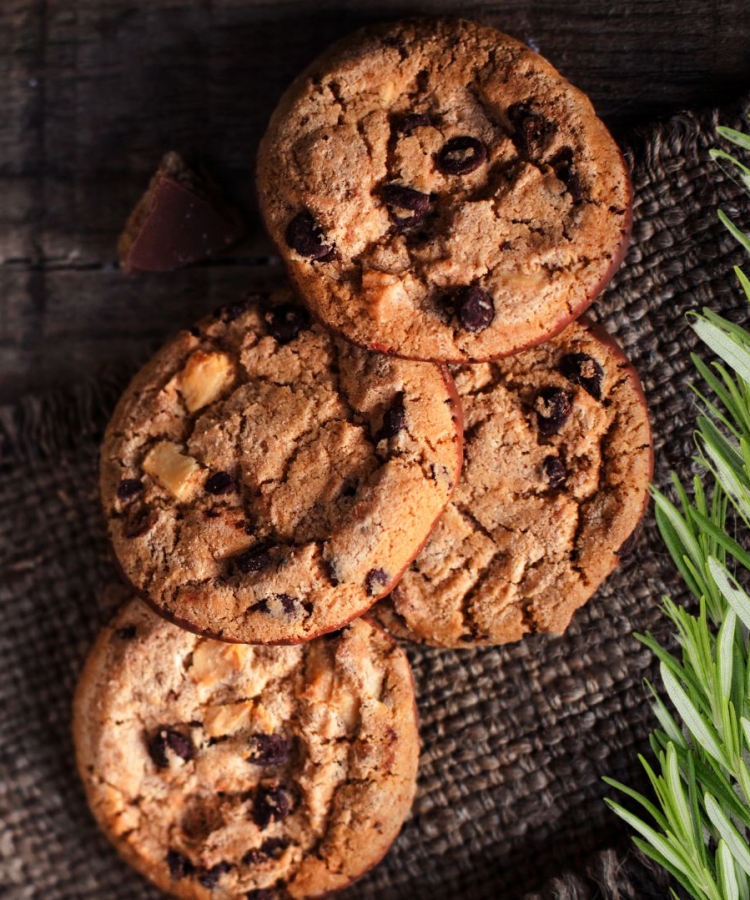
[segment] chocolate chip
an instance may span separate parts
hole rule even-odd
[[[259,850],[266,856],[273,859],[277,859],[281,857],[283,853],[291,843],[289,839],[276,837],[278,838],[269,838],[263,842]]]
[[[399,230],[406,230],[421,224],[429,209],[430,199],[428,195],[406,186],[395,184],[391,184],[382,186],[380,193],[387,207],[391,218]]]
[[[271,565],[272,559],[270,552],[270,545],[265,543],[258,543],[249,550],[233,559],[238,570],[244,574],[261,571]]]
[[[566,147],[561,150],[550,162],[557,178],[564,184],[574,203],[580,203],[582,199],[582,188],[573,157],[573,153],[571,149]]]
[[[214,317],[222,320],[228,323],[234,321],[242,315],[248,308],[246,303],[233,303],[221,307],[214,312]]]
[[[616,555],[622,558],[629,555],[635,548],[640,531],[637,527],[631,534],[615,552]]]
[[[256,793],[253,808],[253,820],[259,828],[264,829],[273,821],[281,821],[287,817],[291,808],[290,797],[286,790],[280,787],[260,787]]]
[[[276,600],[280,602],[285,613],[290,614],[290,615],[295,612],[296,606],[295,598],[287,594],[284,593],[275,595]]]
[[[510,106],[507,111],[508,117],[515,130],[514,140],[519,149],[533,159],[538,158],[546,149],[556,130],[555,124],[540,114],[533,111],[527,103],[519,102]]]
[[[596,400],[601,400],[601,388],[604,375],[603,369],[599,362],[587,354],[577,353],[564,356],[559,365],[560,372],[569,380],[582,387]]]
[[[404,402],[404,392],[398,392],[392,401],[390,406],[386,411],[383,417],[382,425],[375,437],[376,443],[382,440],[391,438],[395,436],[406,427],[406,416]]]
[[[493,298],[485,291],[476,285],[466,287],[458,289],[454,294],[453,298],[458,318],[461,325],[466,331],[477,333],[486,329],[493,322],[495,311]]]
[[[271,603],[280,604],[282,612],[287,615],[298,615],[301,610],[311,614],[313,607],[311,602],[300,602],[296,597],[283,593],[274,595],[270,598],[265,598],[252,606],[249,610],[271,615],[275,614],[275,610]]]
[[[542,435],[549,436],[558,432],[568,420],[572,410],[572,394],[560,388],[554,387],[546,387],[541,390],[537,396],[535,407],[537,412],[538,428]]]
[[[222,861],[215,865],[198,877],[199,884],[211,890],[217,886],[222,875],[230,871],[232,867],[228,862]]]
[[[204,518],[214,519],[220,517],[220,511],[213,509],[207,509],[203,511]]]
[[[115,635],[120,639],[125,640],[131,640],[136,636],[137,630],[135,625],[129,625],[120,628],[115,631]]]
[[[388,584],[390,577],[386,571],[381,568],[370,570],[366,577],[366,588],[369,596],[373,596],[382,592],[382,588]]]
[[[475,639],[473,634],[462,634],[459,638],[462,642],[467,643],[475,642],[474,641]]]
[[[290,221],[285,231],[285,239],[288,246],[304,257],[316,260],[324,260],[332,254],[333,248],[323,242],[322,231],[318,223],[309,211],[303,210]]]
[[[226,472],[218,472],[209,477],[205,483],[205,489],[209,494],[216,495],[221,495],[235,491],[236,489],[234,481],[231,475]]]
[[[275,900],[276,896],[276,892],[271,889],[267,889],[256,889],[248,891],[245,896],[247,900]]]
[[[398,120],[396,126],[396,132],[408,136],[417,128],[431,125],[429,116],[425,114],[412,113],[405,115]]]
[[[544,459],[542,466],[545,475],[551,488],[556,489],[565,483],[567,475],[565,468],[561,461],[556,456],[549,456]]]
[[[310,326],[310,316],[303,308],[289,304],[271,308],[265,311],[264,316],[268,333],[279,343],[286,344],[298,337],[299,333]]]
[[[190,860],[175,850],[171,849],[167,852],[166,860],[172,880],[180,880],[193,874],[194,870],[194,866]]]
[[[451,139],[445,143],[437,155],[436,160],[439,169],[446,174],[455,175],[463,175],[472,172],[481,166],[487,160],[487,151],[485,146],[479,139],[469,136],[460,136]]]
[[[169,768],[169,759],[167,753],[168,749],[177,756],[187,761],[193,758],[193,747],[189,738],[177,731],[161,725],[149,739],[147,746],[149,754],[158,768]]]
[[[276,766],[285,764],[289,758],[289,746],[285,738],[279,734],[269,734],[257,733],[250,738],[251,753],[247,761],[258,766]]]
[[[121,480],[117,489],[117,496],[119,500],[126,502],[132,499],[143,491],[143,485],[140,479],[131,478]]]

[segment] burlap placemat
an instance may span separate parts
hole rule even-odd
[[[680,595],[680,585],[650,519],[634,552],[559,640],[541,637],[503,648],[459,653],[410,649],[418,689],[423,747],[418,794],[411,818],[385,862],[344,896],[355,898],[615,898],[667,896],[662,873],[650,871],[630,852],[627,831],[602,803],[604,773],[643,787],[636,753],[644,749],[652,721],[641,680],[654,673],[651,658],[631,636],[635,630],[665,630],[657,605],[663,592]],[[121,596],[107,550],[97,492],[97,441],[125,377],[122,372],[69,393],[28,399],[0,413],[0,898],[57,900],[145,900],[159,896],[117,858],[92,822],[75,771],[70,733],[71,697],[82,662],[97,630]],[[694,407],[685,381],[693,375],[688,352],[696,345],[683,312],[707,304],[739,321],[749,318],[730,269],[743,255],[715,218],[718,205],[747,227],[750,209],[739,188],[707,159],[717,121],[738,125],[738,108],[720,114],[682,114],[633,138],[629,152],[636,192],[633,242],[625,264],[595,310],[600,320],[618,337],[643,377],[654,426],[657,458],[656,482],[664,486],[670,467],[687,474]]]

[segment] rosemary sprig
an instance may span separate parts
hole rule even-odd
[[[657,525],[676,566],[697,602],[697,613],[691,613],[664,596],[662,608],[674,626],[678,652],[670,653],[650,634],[636,635],[659,659],[661,679],[672,710],[652,685],[648,684],[659,726],[649,737],[657,767],[640,757],[655,796],[653,800],[610,778],[604,781],[643,808],[643,818],[610,799],[605,802],[639,835],[633,839],[642,852],[667,869],[688,894],[697,900],[750,900],[750,597],[739,583],[750,571],[750,554],[730,531],[733,525],[750,530],[750,332],[705,308],[701,314],[691,314],[691,327],[704,344],[720,358],[709,366],[693,353],[692,360],[712,396],[692,386],[703,411],[696,422],[696,459],[703,473],[692,481],[692,500],[674,473],[672,477],[677,503],[652,487]],[[750,169],[726,151],[717,149],[710,154],[719,164],[729,163],[735,177],[750,194]],[[750,150],[750,136],[728,128],[719,128],[720,135],[742,149]],[[750,254],[750,239],[720,210],[719,219]],[[734,270],[750,303],[750,281],[740,268]]]

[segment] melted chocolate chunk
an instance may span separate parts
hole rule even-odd
[[[565,468],[560,459],[554,456],[549,456],[544,459],[542,466],[545,475],[551,488],[555,489],[561,486],[565,483],[567,476]]]
[[[487,151],[485,146],[479,139],[469,136],[460,136],[451,139],[445,143],[437,155],[436,160],[438,167],[443,173],[453,175],[463,175],[473,172],[487,160]]]
[[[218,472],[209,477],[205,483],[205,489],[209,494],[216,495],[223,495],[235,491],[236,489],[234,481],[231,475],[226,472]]]
[[[406,230],[420,225],[429,209],[430,199],[428,195],[402,185],[390,184],[382,187],[380,193],[388,209],[389,215],[399,230]]]
[[[218,886],[221,876],[230,871],[232,867],[228,862],[222,861],[213,866],[198,877],[200,884],[208,889],[212,889]]]
[[[508,108],[507,115],[515,131],[513,138],[518,148],[532,159],[536,159],[543,154],[556,130],[555,124],[540,114],[533,111],[526,102],[518,102]]]
[[[147,745],[148,751],[155,765],[159,768],[169,768],[168,750],[185,761],[192,760],[194,753],[192,744],[189,738],[177,731],[161,725],[150,738]]]
[[[281,734],[269,734],[257,733],[250,738],[251,751],[246,761],[258,766],[277,766],[285,764],[289,758],[289,744]]]
[[[599,362],[587,354],[577,353],[564,356],[559,365],[560,372],[569,380],[580,386],[596,400],[601,400],[601,388],[604,375],[603,369]]]
[[[123,640],[131,640],[136,636],[137,630],[135,625],[127,625],[129,626],[124,626],[116,630],[115,633],[116,637]]]
[[[398,392],[395,396],[390,407],[386,411],[383,417],[382,425],[375,438],[376,442],[393,437],[406,427],[406,416],[404,402],[404,392]]]
[[[191,876],[194,871],[194,867],[192,863],[189,859],[173,849],[169,849],[166,858],[167,865],[172,879],[177,880]]]
[[[397,121],[396,128],[397,133],[407,136],[419,127],[425,127],[431,125],[429,116],[425,114],[414,113],[406,114]]]
[[[302,308],[289,304],[285,304],[280,306],[271,308],[265,311],[264,316],[268,333],[280,344],[286,344],[297,338],[300,332],[308,328],[310,324],[310,315]]]
[[[574,203],[576,204],[581,202],[583,196],[581,183],[573,157],[573,153],[571,149],[566,147],[561,150],[550,162],[557,178],[564,184]]]
[[[370,570],[366,577],[366,587],[368,595],[371,596],[381,593],[383,587],[388,584],[390,577],[382,568]]]
[[[264,829],[273,821],[278,822],[286,818],[292,808],[288,792],[283,787],[260,787],[256,793],[252,813],[253,820],[259,828]]]
[[[121,480],[117,490],[117,496],[120,501],[126,502],[132,499],[143,491],[143,485],[140,479],[131,478]]]
[[[467,331],[477,333],[486,329],[493,322],[495,311],[493,298],[485,291],[476,285],[457,290],[454,295],[455,308],[461,326]]]
[[[270,553],[271,545],[264,543],[259,543],[244,553],[234,558],[234,564],[241,573],[246,574],[261,571],[271,565],[272,559]]]
[[[537,396],[535,406],[539,431],[545,436],[549,436],[559,432],[568,419],[572,411],[572,394],[560,388],[550,386],[542,389]]]
[[[321,228],[310,212],[303,210],[290,221],[285,231],[285,239],[288,246],[302,256],[314,260],[326,260],[332,253],[334,248],[324,243]]]

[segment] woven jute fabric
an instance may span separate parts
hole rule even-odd
[[[605,807],[603,774],[645,788],[636,753],[645,750],[653,721],[642,679],[656,675],[652,657],[632,636],[640,630],[668,634],[658,604],[663,593],[684,599],[684,591],[649,516],[635,550],[576,618],[564,638],[536,637],[504,648],[459,652],[410,648],[418,693],[423,746],[418,793],[411,818],[384,862],[343,896],[354,898],[638,898],[667,896],[665,877],[632,854],[626,829]],[[90,816],[76,772],[70,730],[72,693],[84,659],[98,629],[124,595],[110,560],[98,498],[97,457],[102,430],[126,379],[121,372],[76,391],[28,399],[0,413],[0,896],[6,900],[136,900],[160,896],[116,857]],[[681,114],[633,137],[628,151],[635,187],[633,242],[625,263],[594,313],[619,340],[641,374],[649,401],[656,446],[656,484],[666,486],[670,469],[689,476],[695,406],[687,385],[693,374],[689,353],[697,346],[684,312],[707,305],[740,322],[749,317],[731,269],[744,256],[715,216],[720,206],[741,225],[750,226],[750,208],[739,187],[707,158],[718,121],[739,126],[739,107],[721,113]]]

